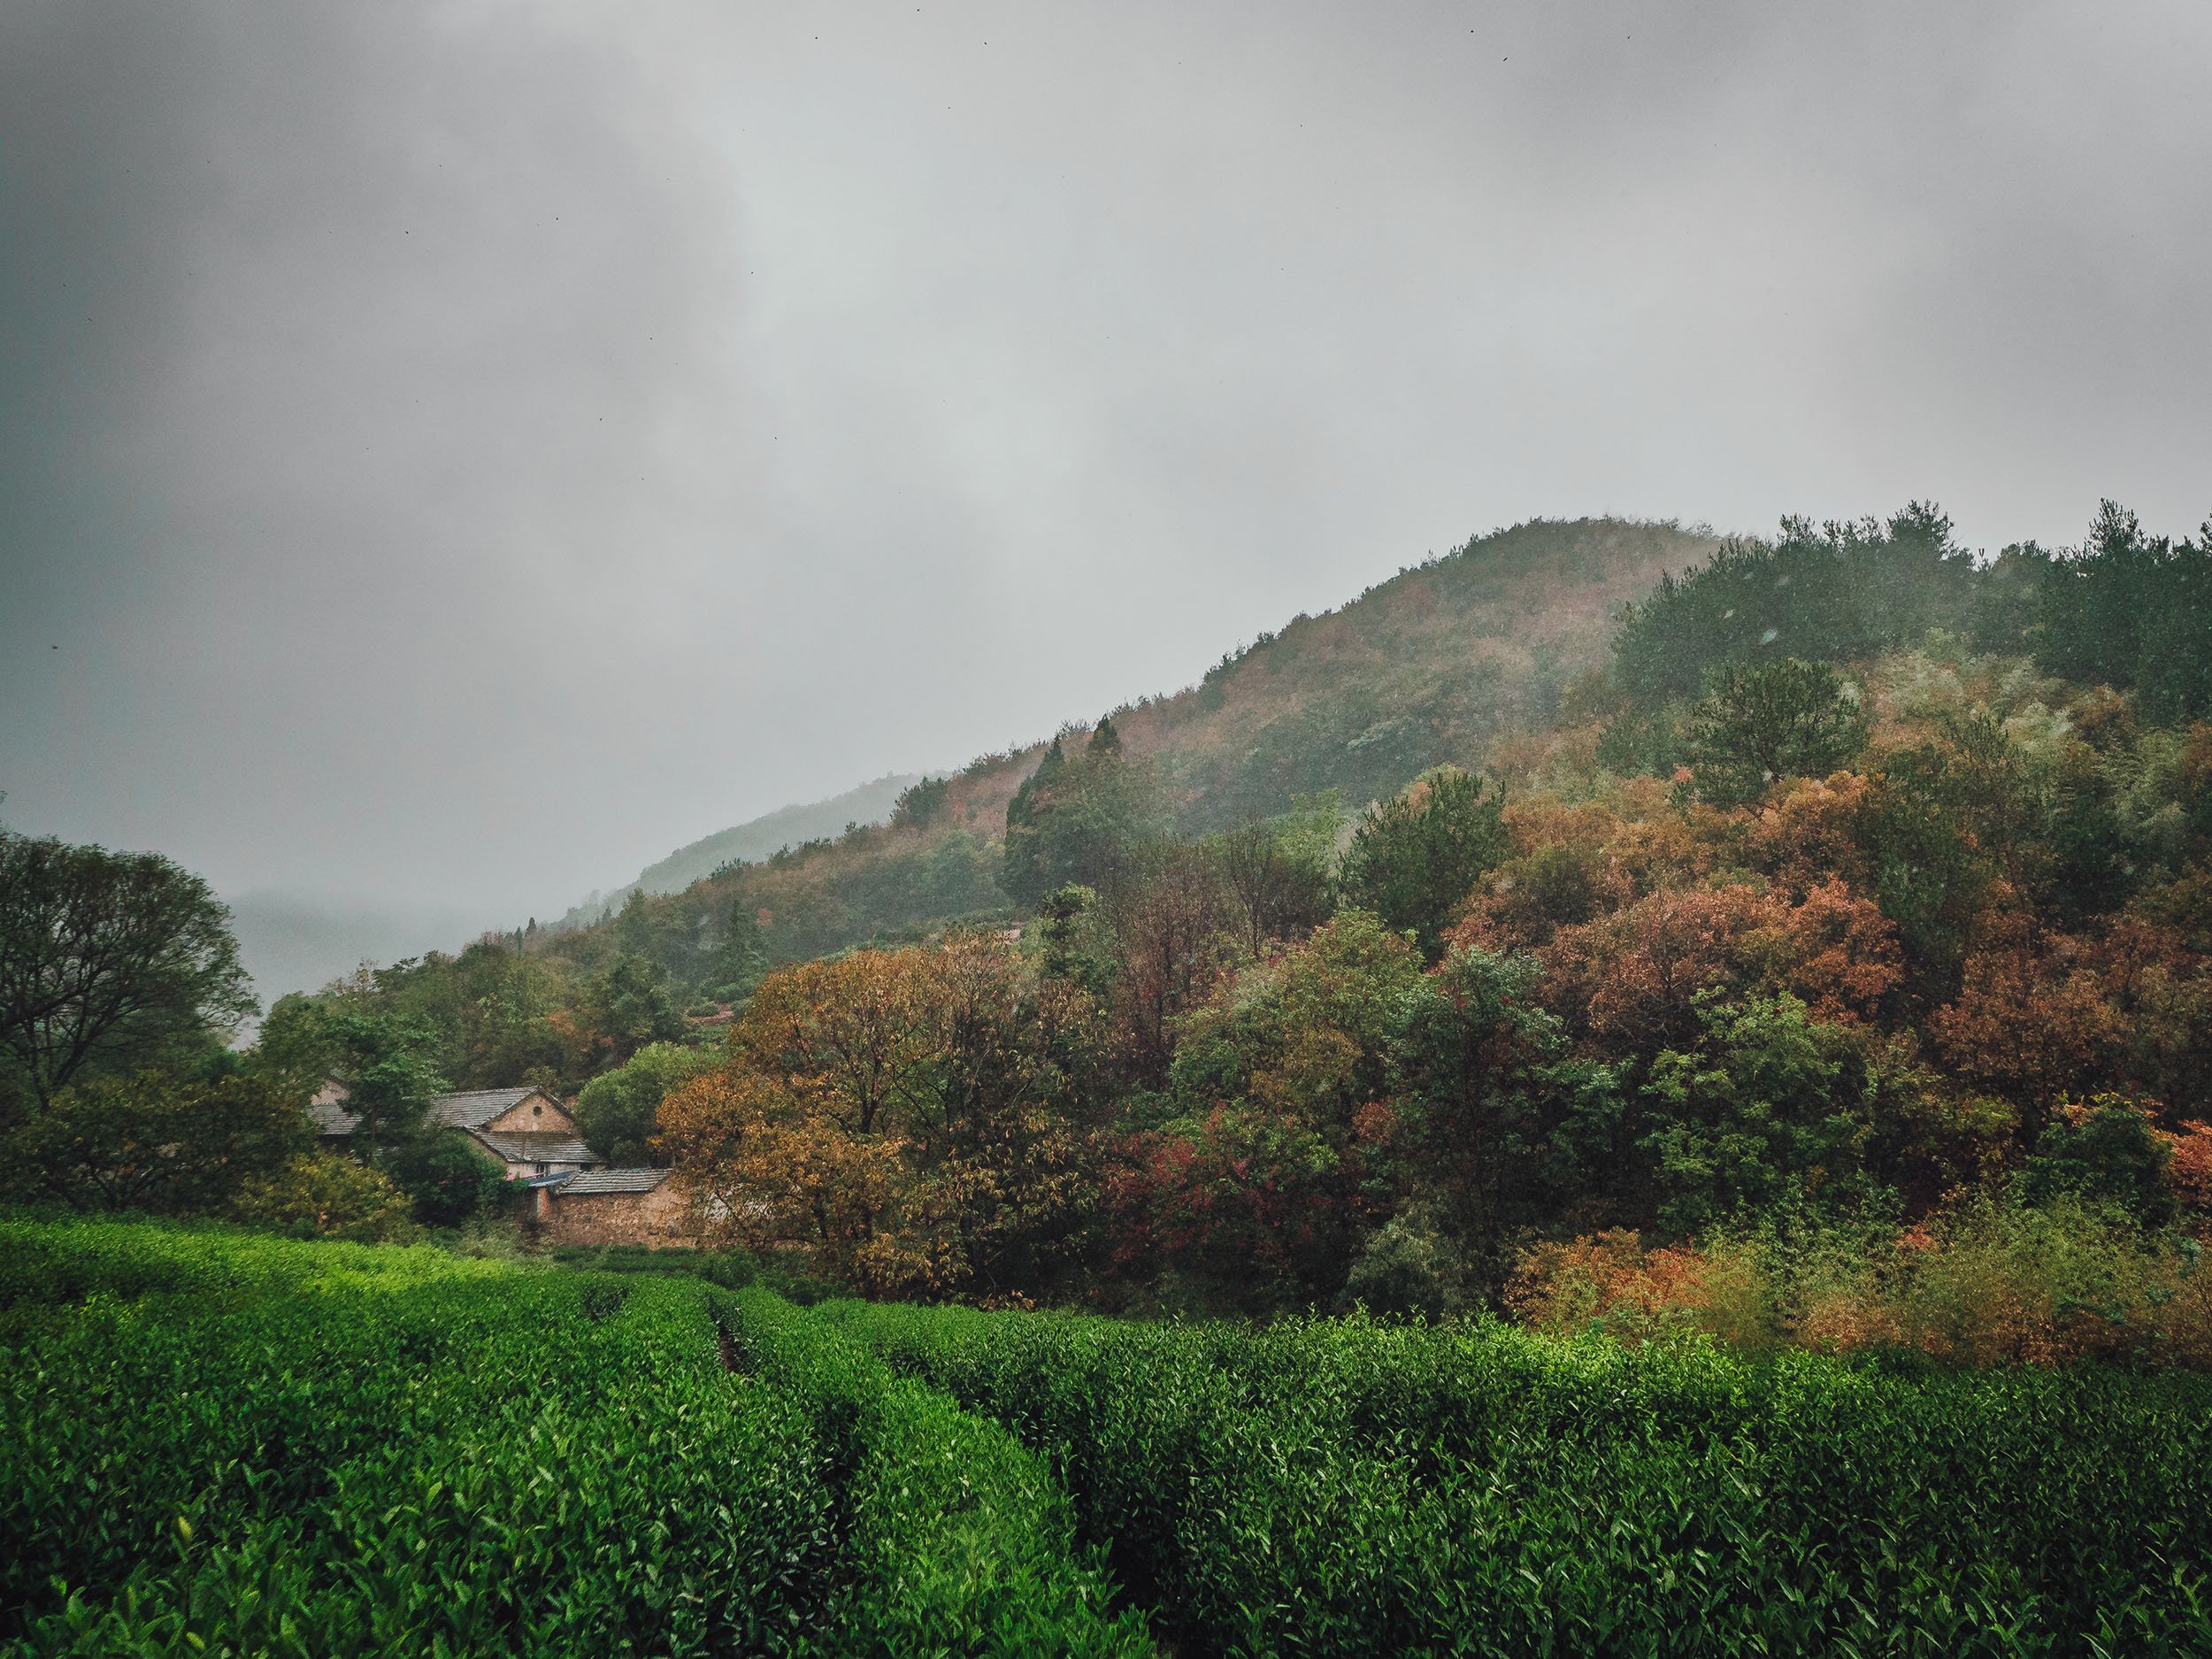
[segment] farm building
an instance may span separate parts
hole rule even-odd
[[[430,1109],[430,1120],[465,1134],[486,1160],[496,1163],[509,1180],[526,1182],[534,1192],[529,1223],[547,1242],[557,1244],[686,1243],[696,1240],[689,1205],[662,1169],[611,1169],[581,1139],[576,1120],[560,1102],[538,1088],[515,1087],[449,1094],[436,1097]],[[310,1103],[309,1115],[324,1146],[348,1149],[358,1128],[358,1118],[348,1108],[345,1085],[332,1080]]]
[[[695,1242],[697,1232],[692,1207],[666,1169],[596,1169],[534,1181],[534,1219],[541,1239],[553,1245],[667,1244]]]
[[[435,1097],[430,1110],[430,1120],[465,1133],[512,1179],[528,1179],[595,1169],[604,1163],[581,1139],[575,1119],[557,1099],[537,1088],[515,1087],[449,1094]],[[327,1146],[344,1147],[357,1129],[358,1118],[348,1109],[345,1086],[332,1081],[314,1099],[308,1108],[319,1140]]]

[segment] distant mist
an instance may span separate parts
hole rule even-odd
[[[515,926],[518,920],[483,910],[299,891],[258,891],[227,898],[242,956],[265,1012],[276,999],[289,993],[313,991],[368,963],[385,964],[434,950],[454,951],[487,930]]]
[[[558,926],[572,926],[595,921],[608,906],[619,904],[634,888],[657,895],[680,892],[722,865],[736,861],[758,862],[782,849],[812,840],[836,836],[852,825],[872,825],[887,820],[901,793],[921,778],[919,773],[889,774],[824,801],[788,806],[687,844],[648,867],[634,879],[611,890],[595,892],[561,918]]]

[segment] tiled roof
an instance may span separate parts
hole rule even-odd
[[[511,1164],[540,1163],[566,1163],[589,1164],[599,1162],[598,1155],[574,1135],[565,1133],[470,1130],[471,1136]]]
[[[499,1117],[519,1102],[541,1092],[530,1087],[447,1094],[436,1097],[432,1103],[431,1115],[435,1120],[449,1126],[474,1130]]]
[[[561,1184],[557,1190],[562,1196],[575,1196],[647,1193],[657,1189],[668,1177],[670,1171],[664,1169],[632,1168],[592,1170],[575,1174]]]
[[[530,1087],[447,1094],[434,1098],[429,1110],[429,1120],[444,1125],[476,1132],[518,1102],[542,1092]],[[348,1109],[343,1084],[328,1083],[309,1105],[308,1115],[318,1134],[337,1136],[350,1135],[358,1125],[358,1117]]]
[[[357,1128],[358,1118],[341,1100],[327,1100],[319,1097],[307,1107],[307,1115],[317,1134],[326,1136],[349,1136]]]

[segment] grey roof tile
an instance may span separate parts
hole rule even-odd
[[[600,1157],[585,1143],[572,1134],[528,1132],[499,1132],[476,1129],[467,1131],[473,1138],[509,1163],[559,1163],[597,1164]]]
[[[432,1102],[431,1116],[437,1121],[451,1127],[477,1130],[527,1097],[542,1092],[531,1087],[454,1093],[440,1095]]]
[[[671,1171],[665,1169],[632,1168],[628,1169],[603,1169],[583,1171],[571,1177],[557,1189],[564,1197],[652,1192],[666,1180]]]

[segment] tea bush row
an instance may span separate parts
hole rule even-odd
[[[1185,1651],[1217,1653],[2167,1654],[2212,1652],[2212,1384],[2189,1374],[2138,1375],[2094,1367],[1959,1373],[1854,1365],[1801,1353],[1749,1362],[1699,1340],[1631,1350],[1595,1339],[1564,1342],[1488,1325],[1431,1329],[1328,1320],[1255,1330],[837,1303],[815,1311],[879,1351],[895,1370],[938,1386],[1051,1456],[1075,1505],[1081,1536],[1108,1545],[1115,1569]]]
[[[242,1232],[222,1225],[169,1221],[139,1224],[104,1219],[0,1219],[0,1318],[12,1310],[38,1324],[36,1310],[70,1307],[97,1293],[129,1299],[160,1291],[219,1294],[308,1285],[378,1283],[394,1285],[496,1275],[504,1271],[494,1263],[465,1260],[436,1248],[299,1241]]]
[[[432,1250],[302,1244],[206,1230],[96,1224],[5,1227],[8,1345],[0,1354],[0,1656],[58,1654],[1137,1653],[1149,1650],[1140,1614],[1110,1607],[1105,1578],[1074,1547],[1068,1508],[1036,1456],[809,1316],[761,1290],[736,1299],[690,1275],[568,1273],[461,1261]]]
[[[313,1654],[761,1651],[799,1647],[836,1540],[833,1506],[807,1425],[771,1390],[731,1386],[715,1357],[713,1333],[695,1287],[514,1275],[503,1279],[420,1279],[402,1288],[328,1286],[209,1308],[202,1292],[160,1293],[127,1303],[96,1295],[61,1332],[34,1337],[6,1362],[0,1406],[0,1648],[11,1652]]]
[[[957,1409],[941,1393],[894,1375],[874,1354],[833,1325],[764,1290],[717,1297],[741,1361],[803,1409],[826,1445],[851,1531],[843,1546],[849,1577],[827,1623],[858,1638],[851,1652],[884,1654],[1136,1655],[1152,1651],[1141,1611],[1110,1605],[1110,1587],[1094,1552],[1077,1548],[1070,1506],[1043,1463],[1001,1428]]]

